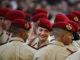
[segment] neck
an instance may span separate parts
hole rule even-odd
[[[55,40],[63,43],[61,38],[56,38]]]
[[[39,40],[39,44],[42,44],[43,41]]]
[[[45,41],[39,40],[38,45],[39,46]]]
[[[12,37],[17,37],[21,38],[25,41],[21,35],[13,35],[12,33]]]

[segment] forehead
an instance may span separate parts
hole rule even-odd
[[[44,30],[48,30],[49,31],[47,28],[43,27],[38,27],[38,31],[40,29]]]

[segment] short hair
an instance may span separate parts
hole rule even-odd
[[[25,29],[14,24],[11,24],[9,31],[14,35],[16,35],[20,34],[22,30],[26,30]]]
[[[55,38],[57,38],[61,36],[62,35],[67,34],[65,33],[69,32],[61,28],[55,27],[53,29],[53,34]]]

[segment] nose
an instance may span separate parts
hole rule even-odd
[[[42,30],[41,35],[44,35],[46,33],[43,31]]]

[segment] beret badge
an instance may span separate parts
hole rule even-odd
[[[77,21],[78,21],[78,17],[74,17],[74,20]]]
[[[72,28],[70,24],[67,24],[66,27],[68,30],[71,30]]]
[[[29,24],[27,22],[25,25],[26,30],[27,29],[29,28]]]

